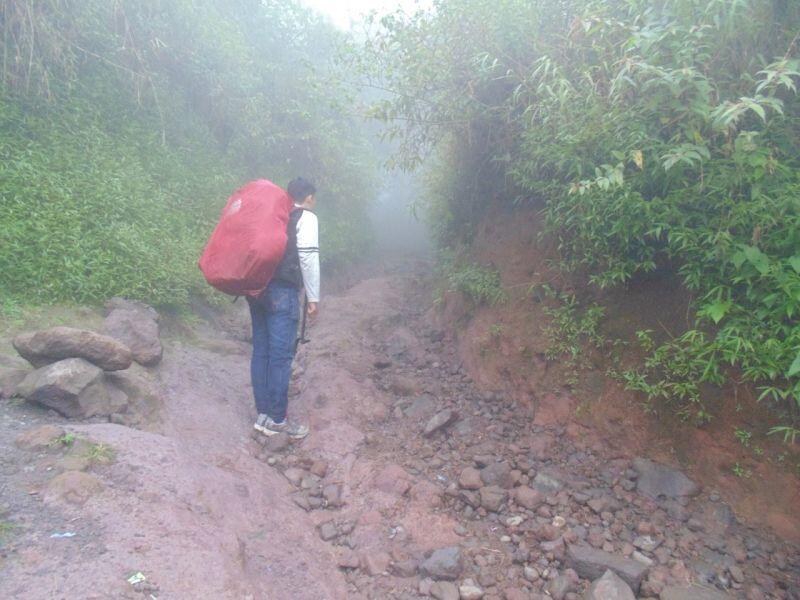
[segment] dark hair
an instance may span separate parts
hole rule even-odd
[[[301,202],[305,200],[305,198],[316,193],[316,188],[313,183],[301,177],[297,177],[290,182],[287,187],[288,194],[297,202]]]

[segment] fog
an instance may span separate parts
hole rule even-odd
[[[382,256],[409,255],[424,257],[431,252],[431,243],[427,226],[414,209],[419,204],[422,187],[417,176],[409,173],[395,172],[387,175],[382,189],[371,206],[370,214],[377,250]]]

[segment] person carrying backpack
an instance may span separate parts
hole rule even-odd
[[[292,365],[296,349],[296,338],[300,308],[299,291],[304,288],[307,302],[306,310],[308,318],[314,319],[317,315],[320,290],[320,277],[317,217],[314,213],[316,187],[305,178],[296,178],[289,183],[287,191],[294,204],[287,227],[287,241],[285,253],[266,289],[256,297],[247,297],[252,321],[253,352],[251,362],[251,378],[258,416],[253,428],[268,437],[283,432],[296,439],[305,438],[309,432],[309,426],[287,419],[288,391]]]

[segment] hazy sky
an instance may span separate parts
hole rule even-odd
[[[399,5],[409,12],[413,12],[417,7],[426,7],[430,5],[430,0],[304,0],[300,0],[305,4],[330,17],[335,24],[342,28],[348,28],[351,20],[358,20],[361,15],[372,10],[377,10],[380,14],[395,10]]]

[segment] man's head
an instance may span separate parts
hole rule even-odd
[[[315,202],[315,197],[316,189],[312,182],[300,177],[294,179],[288,184],[287,189],[288,193],[295,203],[305,208],[313,209]]]

